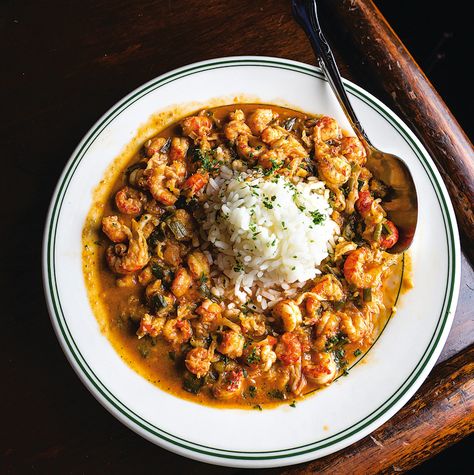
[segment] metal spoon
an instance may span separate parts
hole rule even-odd
[[[374,176],[388,186],[390,190],[382,204],[389,217],[399,229],[399,241],[387,252],[398,253],[405,251],[411,244],[414,236],[417,223],[418,209],[416,188],[410,172],[404,161],[395,155],[383,152],[374,147],[363,129],[351,105],[330,47],[321,30],[318,18],[316,0],[292,0],[292,10],[295,18],[306,33],[323,71],[330,85],[354,131],[365,147],[367,152],[367,161],[366,166]]]

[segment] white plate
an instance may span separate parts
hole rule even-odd
[[[143,85],[119,102],[94,125],[73,153],[60,179],[53,197],[45,229],[43,265],[44,285],[51,318],[59,341],[69,361],[83,382],[104,407],[131,429],[154,443],[179,454],[210,463],[240,467],[269,467],[299,463],[335,452],[364,437],[387,420],[406,403],[426,377],[437,359],[450,329],[459,290],[460,255],[458,233],[451,204],[446,189],[427,152],[406,125],[383,104],[358,86],[345,81],[353,106],[372,141],[382,150],[395,153],[406,160],[414,177],[419,196],[419,222],[412,250],[415,288],[403,297],[398,311],[364,360],[331,386],[291,408],[286,406],[264,411],[216,409],[202,406],[175,397],[153,386],[126,365],[101,333],[88,301],[81,268],[81,231],[92,200],[92,191],[100,181],[108,165],[119,153],[149,116],[174,104],[195,101],[204,103],[212,98],[244,94],[260,97],[261,102],[292,105],[308,112],[328,114],[350,128],[320,71],[315,67],[283,59],[260,57],[234,57],[201,62],[175,70]]]

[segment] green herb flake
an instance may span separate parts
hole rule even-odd
[[[249,386],[248,390],[249,394],[250,397],[253,398],[255,397],[257,392],[257,388],[254,386]]]
[[[310,212],[310,215],[314,224],[317,225],[322,224],[326,218],[324,214],[323,214],[317,210],[315,211]]]
[[[256,404],[258,405],[253,406],[253,409],[260,411],[261,411],[263,410],[261,406],[262,405]]]
[[[347,360],[345,358],[345,351],[344,349],[339,347],[334,350],[333,351],[334,359],[336,364],[339,369],[345,371],[348,364]]]
[[[357,357],[361,355],[362,353],[363,352],[359,349],[356,349],[353,354],[354,354],[355,357]]]
[[[296,408],[296,401],[293,401],[289,406],[293,408]]]
[[[242,263],[241,262],[236,260],[236,262],[234,268],[233,267],[234,272],[243,272],[244,268]]]
[[[249,355],[247,356],[246,361],[248,365],[256,364],[260,362],[261,359],[259,354],[257,352],[257,348],[254,347]]]
[[[325,350],[326,352],[331,351],[335,349],[348,343],[349,343],[348,337],[344,333],[340,332],[335,335],[328,338],[325,345]]]
[[[264,196],[263,201],[263,205],[268,209],[273,209],[273,206],[272,201],[268,196]]]
[[[277,389],[273,389],[267,393],[271,398],[276,399],[282,400],[286,399],[285,395],[282,391]]]
[[[214,150],[204,151],[199,148],[195,148],[193,155],[193,161],[200,163],[201,168],[205,171],[210,172],[214,172],[219,170],[219,161],[215,158],[215,154]]]

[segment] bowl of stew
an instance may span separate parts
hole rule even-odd
[[[383,205],[390,185],[381,182],[365,168],[365,150],[349,127],[318,68],[276,58],[237,57],[209,61],[175,70],[142,86],[118,103],[91,129],[71,157],[55,191],[46,226],[44,246],[44,282],[53,325],[70,363],[96,398],[129,428],[164,448],[205,462],[244,467],[263,467],[298,463],[332,453],[367,435],[397,411],[417,389],[436,360],[449,331],[459,285],[459,244],[451,204],[431,159],[405,124],[380,102],[354,84],[347,82],[351,100],[377,145],[405,157],[420,192],[420,226],[410,251],[403,254],[389,253],[399,234]],[[433,251],[438,255],[436,265],[430,257]]]

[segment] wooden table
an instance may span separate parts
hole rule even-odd
[[[48,2],[6,1],[0,5],[2,61],[2,187],[4,191],[2,263],[3,323],[0,335],[2,385],[1,389],[0,474],[33,471],[48,473],[116,473],[157,471],[163,473],[237,473],[237,470],[209,466],[188,460],[160,449],[137,436],[108,414],[81,384],[67,362],[55,338],[44,302],[40,270],[40,249],[46,210],[56,181],[74,147],[98,117],[124,95],[151,78],[187,63],[227,55],[272,55],[313,63],[313,55],[305,37],[292,20],[288,0],[197,1],[52,0]],[[472,213],[472,171],[465,159],[472,159],[472,149],[449,112],[368,0],[325,2],[326,28],[344,75],[378,96],[410,123],[440,164],[454,198],[463,227],[464,251],[472,256],[470,217]],[[461,294],[453,328],[439,361],[429,378],[403,410],[370,436],[343,451],[304,466],[285,469],[284,473],[382,473],[405,471],[470,433],[474,425],[473,349],[474,333],[474,274],[465,256],[462,263]],[[399,63],[398,72],[387,74],[395,61]],[[417,104],[410,104],[410,93],[419,95]],[[268,473],[283,473],[280,468]]]

